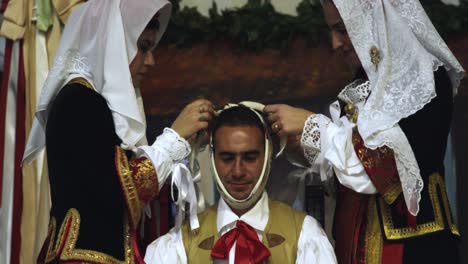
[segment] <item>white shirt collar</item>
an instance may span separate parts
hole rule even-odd
[[[221,236],[221,231],[226,231],[228,230],[223,230],[235,224],[236,221],[241,220],[248,224],[258,231],[264,231],[268,221],[269,215],[268,195],[265,191],[258,202],[247,212],[240,217],[238,217],[226,203],[223,199],[220,199],[218,206],[217,213],[217,231]]]

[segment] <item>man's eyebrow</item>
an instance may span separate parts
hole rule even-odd
[[[247,155],[260,154],[260,151],[258,150],[250,150],[248,151],[242,152],[242,154]]]
[[[238,155],[236,154],[245,155],[249,155],[260,154],[260,151],[258,150],[246,150],[248,151],[238,152],[225,151],[221,151],[220,150],[219,155]]]
[[[233,152],[225,151],[221,151],[220,150],[219,155],[235,155],[235,153]]]

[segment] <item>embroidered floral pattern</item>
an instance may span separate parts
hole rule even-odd
[[[306,158],[311,165],[315,162],[319,154],[321,149],[320,132],[319,118],[323,115],[312,115],[308,117],[305,123],[301,138],[301,145],[304,150],[304,154]],[[331,122],[326,118],[326,124],[329,124]]]

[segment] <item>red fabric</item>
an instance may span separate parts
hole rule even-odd
[[[370,196],[357,193],[339,184],[338,189],[337,203],[335,213],[334,227],[335,247],[335,251],[339,264],[354,264],[359,263],[360,256],[359,252],[365,244],[365,240],[360,239],[361,231],[365,233],[365,227],[367,216],[368,200]]]
[[[380,147],[374,150],[365,147],[362,139],[357,130],[353,130],[353,142],[355,151],[359,159],[363,165],[367,174],[380,194],[383,195],[390,189],[394,188],[395,185],[401,185],[399,178],[393,151],[386,146]]]
[[[235,264],[248,263],[253,263],[257,264],[262,262],[271,256],[270,252],[261,241],[260,241],[256,232],[251,226],[240,220],[236,224],[236,228],[233,229],[226,233],[220,238],[218,240],[211,251],[211,257],[218,259],[227,259],[229,256],[229,252],[235,242],[236,242],[235,255]]]
[[[366,264],[366,255],[367,249],[366,238],[367,228],[368,226],[367,217],[365,217],[361,219],[361,224],[360,222],[359,230],[356,231],[355,236],[356,245],[357,247],[355,256],[353,260],[353,263],[358,264]],[[368,211],[367,209],[366,212]]]
[[[145,264],[145,263],[142,256],[141,256],[137,242],[137,234],[133,231],[132,230],[131,237],[132,241],[132,245],[135,251],[135,263],[138,264]]]
[[[382,256],[381,261],[382,259],[382,264],[402,264],[403,262],[403,243],[388,243],[384,241],[383,244],[382,252]]]
[[[142,248],[146,248],[151,242],[158,238],[158,234],[157,227],[158,226],[157,222],[160,217],[155,207],[155,201],[152,201],[149,206],[150,206],[151,212],[151,218],[147,217],[145,218],[144,227],[144,235],[142,239],[142,244],[143,242]]]
[[[0,6],[0,13],[4,13],[7,7],[9,0],[2,0]]]
[[[391,206],[392,215],[398,216],[398,217],[407,219],[406,220],[406,226],[410,227],[411,228],[416,228],[417,226],[416,216],[413,216],[408,210],[406,204],[402,195],[400,195],[397,199]]]
[[[22,43],[20,40],[19,60],[18,83],[16,113],[16,125],[15,148],[14,188],[13,199],[13,212],[12,233],[11,256],[11,263],[19,263],[21,243],[21,224],[23,200],[22,179],[21,163],[25,147],[25,138],[26,134],[25,129],[25,79]]]
[[[0,180],[0,206],[1,208],[2,200],[3,181],[4,161],[5,135],[6,109],[9,80],[11,59],[12,53],[12,49],[13,41],[7,39],[5,47],[4,68],[0,93],[0,137],[0,171],[1,175]]]
[[[412,228],[415,229],[417,226],[416,216],[413,215],[408,212],[410,211],[407,211],[406,218],[407,225]]]

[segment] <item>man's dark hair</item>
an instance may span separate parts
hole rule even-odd
[[[220,115],[215,118],[212,124],[211,132],[213,136],[213,149],[215,144],[214,136],[216,132],[220,127],[225,126],[233,127],[236,126],[251,126],[259,128],[263,135],[265,132],[265,127],[259,119],[257,115],[249,108],[242,105],[232,107],[221,112]]]

